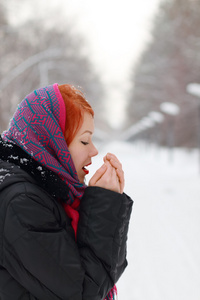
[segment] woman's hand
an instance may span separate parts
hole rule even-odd
[[[111,153],[107,153],[107,154],[104,158],[104,162],[109,161],[113,168],[115,168],[117,175],[119,179],[120,187],[120,193],[123,193],[125,184],[124,173],[123,168],[122,170],[122,165],[118,159],[115,155]]]
[[[115,168],[113,168],[111,164],[107,161],[99,168],[90,180],[89,182],[89,186],[96,186],[104,188],[110,190],[120,193],[120,185],[119,181]]]
[[[108,153],[104,158],[104,163],[96,172],[90,180],[89,182],[89,186],[97,186],[111,190],[119,193],[123,193],[124,185],[124,173],[122,169],[122,165],[121,164],[115,155]]]

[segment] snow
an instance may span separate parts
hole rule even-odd
[[[200,84],[196,83],[190,83],[189,85],[188,83],[186,90],[187,88],[187,92],[199,98],[200,98]]]
[[[9,173],[7,173],[3,175],[0,175],[0,182],[2,183],[6,178],[7,177],[11,176],[11,174]],[[1,167],[0,172],[8,172],[10,171],[2,168]]]
[[[20,158],[18,156],[10,155],[10,158],[14,160],[18,160]]]
[[[24,158],[20,158],[20,163],[23,164],[27,165],[28,161],[28,159]]]
[[[109,144],[100,145],[99,155],[93,159],[93,163],[90,169],[90,178],[97,167],[101,165],[103,156],[108,152],[113,152],[118,156],[123,165],[126,183],[125,191],[134,201],[133,211],[130,225],[128,241],[128,266],[124,273],[117,284],[118,290],[118,300],[137,300],[200,300],[200,294],[200,175],[200,167],[199,154],[197,150],[188,151],[184,149],[180,150],[176,149],[170,151],[164,148],[159,148],[152,145],[146,145],[142,143],[132,144],[117,142],[113,142]]]
[[[164,117],[162,113],[156,111],[152,111],[149,113],[149,117],[153,119],[154,121],[158,123],[162,123],[164,119]]]
[[[170,102],[165,102],[161,104],[160,107],[161,111],[162,111],[170,115],[177,116],[175,115],[179,114],[180,110],[179,106],[177,104]]]
[[[37,168],[40,172],[41,171],[43,170],[42,167],[42,166],[38,166]]]

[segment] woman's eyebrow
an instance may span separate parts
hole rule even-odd
[[[81,135],[86,134],[84,133],[88,133],[92,135],[93,133],[93,132],[89,130],[85,130]]]

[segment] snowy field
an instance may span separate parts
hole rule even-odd
[[[200,300],[200,171],[198,151],[175,150],[171,153],[166,149],[159,149],[154,146],[141,144],[134,145],[116,142],[100,146],[98,157],[93,159],[93,164],[90,169],[90,177],[96,168],[102,164],[102,157],[108,152],[112,152],[116,154],[123,164],[126,183],[125,192],[131,196],[134,201],[133,211],[130,226],[128,242],[128,260],[129,264],[125,272],[117,284],[119,300]]]

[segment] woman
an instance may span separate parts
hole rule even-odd
[[[63,299],[70,300],[86,300],[115,299],[116,289],[115,284],[123,272],[127,264],[126,257],[126,244],[128,227],[132,206],[132,200],[123,193],[124,183],[124,177],[121,165],[117,158],[112,154],[107,154],[104,158],[104,163],[91,179],[88,188],[84,183],[85,177],[88,173],[87,166],[92,163],[92,157],[99,153],[91,141],[94,130],[93,110],[80,92],[70,85],[61,85],[55,84],[50,86],[36,90],[25,98],[18,107],[9,125],[9,129],[2,134],[0,141],[0,252],[0,300],[26,300],[30,299],[49,300]]]

